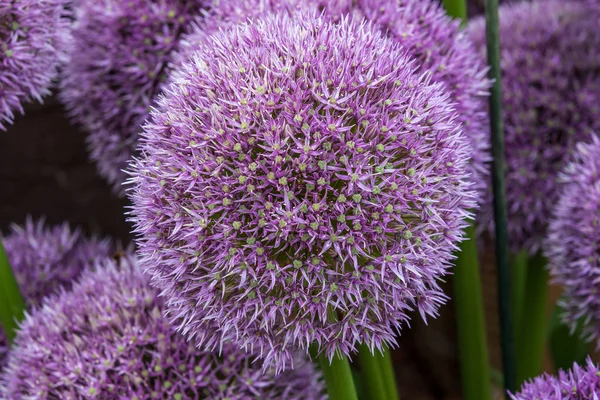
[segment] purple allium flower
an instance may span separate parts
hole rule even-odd
[[[201,45],[162,98],[142,134],[140,159],[131,164],[133,212],[140,252],[156,286],[167,296],[171,315],[198,345],[217,348],[221,341],[233,340],[284,368],[294,347],[306,349],[313,343],[331,358],[337,350],[347,355],[361,342],[373,347],[395,344],[394,332],[406,322],[409,310],[417,309],[423,317],[436,315],[438,307],[446,299],[437,282],[445,275],[475,197],[466,173],[470,150],[441,84],[431,84],[429,74],[416,75],[410,58],[372,26],[344,19],[337,25],[310,12],[293,15],[279,13],[236,26]],[[207,334],[206,326],[217,321],[220,327]]]
[[[507,5],[500,8],[500,24],[504,123],[506,146],[506,179],[510,245],[513,251],[524,249],[533,254],[539,250],[545,236],[552,209],[558,200],[557,176],[577,142],[588,140],[593,129],[600,131],[600,36],[597,32],[600,14],[584,2],[551,0]],[[470,24],[470,35],[485,57],[485,20],[477,19]],[[484,226],[491,227],[493,219],[492,195],[490,191],[479,222]]]
[[[15,112],[23,113],[22,103],[33,99],[41,102],[43,97],[49,94],[52,81],[56,77],[59,65],[65,60],[65,48],[70,32],[70,21],[66,7],[70,0],[0,0],[0,70],[0,130],[5,130],[5,125],[13,122]]]
[[[188,34],[183,37],[175,64],[188,60],[199,43],[203,43],[211,35],[223,29],[269,12],[294,9],[311,6],[324,10],[328,16],[338,19],[343,15],[350,14],[357,18],[366,18],[404,48],[417,61],[418,73],[432,72],[432,81],[442,82],[450,93],[450,100],[455,104],[458,118],[473,149],[470,170],[476,189],[482,196],[488,186],[489,136],[489,121],[486,109],[490,82],[486,76],[486,65],[465,33],[460,30],[459,21],[450,19],[439,3],[431,0],[411,0],[405,1],[389,0],[216,0],[215,5],[206,18]]]
[[[164,315],[164,301],[150,286],[134,258],[126,256],[118,263],[109,259],[92,271],[85,272],[70,292],[64,291],[45,300],[42,307],[27,315],[15,340],[15,346],[9,357],[8,364],[0,380],[8,398],[99,399],[105,400],[130,399],[240,399],[281,399],[314,400],[323,398],[320,377],[312,365],[304,359],[297,359],[295,370],[290,370],[276,377],[273,368],[264,373],[257,359],[229,343],[224,345],[220,354],[204,352],[196,348],[169,323]]]
[[[69,60],[63,74],[60,97],[74,121],[82,125],[88,134],[87,140],[92,159],[96,161],[100,174],[112,184],[116,192],[122,192],[121,185],[127,176],[122,172],[133,153],[141,125],[147,117],[152,100],[159,92],[166,77],[166,67],[180,37],[194,18],[201,13],[201,7],[209,0],[80,0],[76,8],[76,21],[73,31],[73,39],[69,47]]]
[[[39,305],[43,298],[55,292],[60,288],[68,288],[73,281],[77,279],[84,270],[96,261],[109,256],[113,251],[113,246],[109,241],[85,237],[79,229],[71,230],[67,224],[45,228],[43,220],[37,221],[27,220],[24,226],[13,225],[11,233],[2,238],[7,256],[13,270],[23,296],[28,306],[33,307]],[[5,336],[0,328],[0,368],[2,367],[6,355]]]
[[[575,363],[571,369],[567,371],[560,370],[557,377],[546,374],[537,377],[523,385],[520,392],[516,394],[510,394],[511,400],[598,400],[600,392],[600,369],[589,357],[585,366],[580,366]]]
[[[585,325],[584,334],[587,339],[600,340],[600,168],[600,139],[594,136],[590,144],[579,143],[573,162],[568,165],[559,179],[564,184],[560,192],[558,202],[548,228],[548,236],[544,246],[545,254],[549,260],[551,274],[555,282],[561,285],[564,290],[562,304],[564,311],[563,320],[574,329],[580,319],[584,317]]]

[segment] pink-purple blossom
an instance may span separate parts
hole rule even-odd
[[[571,163],[565,168],[560,178],[562,185],[549,227],[544,249],[549,261],[551,276],[563,289],[562,307],[564,311],[563,320],[574,330],[580,320],[584,322],[584,336],[591,340],[600,340],[600,334],[600,259],[600,139],[594,136],[591,143],[580,143]]]
[[[46,226],[43,220],[34,221],[29,218],[23,226],[13,225],[11,232],[2,238],[7,257],[13,270],[21,292],[28,307],[38,306],[45,297],[57,291],[61,288],[68,288],[79,277],[82,272],[99,260],[109,256],[113,251],[113,244],[106,239],[88,238],[78,229],[72,229],[66,224],[54,226]],[[4,335],[0,328],[0,367],[4,365],[7,349]]]
[[[160,100],[141,136],[140,157],[131,164],[132,215],[142,262],[168,300],[167,307],[174,322],[197,344],[211,350],[230,339],[274,362],[280,370],[290,363],[294,349],[307,350],[311,344],[331,358],[336,351],[349,355],[360,342],[376,348],[396,344],[395,334],[408,320],[408,312],[416,309],[423,317],[434,316],[446,298],[438,284],[449,267],[476,196],[467,172],[471,150],[442,84],[432,83],[430,72],[415,73],[416,63],[396,44],[371,25],[344,18],[338,24],[311,12],[271,14],[216,34],[207,43],[201,44]]]
[[[188,34],[183,36],[179,50],[174,58],[175,67],[190,58],[196,47],[211,35],[238,23],[272,12],[291,11],[315,6],[329,17],[337,21],[344,15],[350,15],[354,18],[367,20],[404,48],[416,61],[419,74],[430,70],[433,82],[442,82],[457,110],[457,117],[463,128],[472,148],[469,170],[478,193],[483,196],[488,186],[489,163],[489,121],[486,109],[490,83],[486,75],[486,64],[469,38],[460,28],[460,22],[450,18],[438,2],[429,0],[411,0],[399,2],[395,0],[217,0],[205,18]]]
[[[598,34],[599,11],[584,1],[538,1],[503,5],[500,9],[500,27],[503,110],[506,153],[506,180],[510,246],[513,251],[527,250],[531,255],[540,250],[554,206],[558,199],[557,177],[577,142],[588,141],[593,131],[600,132],[600,38]],[[481,51],[481,57],[485,58],[485,20],[480,18],[471,22],[468,30],[471,37]],[[478,220],[482,226],[491,228],[493,217],[491,189]]]
[[[521,391],[515,394],[510,394],[511,400],[596,400],[600,391],[600,369],[589,357],[585,365],[580,366],[575,363],[571,369],[567,371],[560,370],[557,376],[546,374],[535,378],[527,382],[522,386]]]
[[[133,154],[141,125],[147,117],[154,97],[159,93],[167,74],[166,67],[181,35],[185,32],[192,20],[198,16],[208,0],[79,0],[75,8],[76,21],[73,30],[73,38],[68,47],[69,60],[62,74],[60,99],[65,105],[72,119],[85,129],[91,158],[96,162],[100,174],[112,184],[116,192],[122,193],[121,185],[126,176],[122,171]]]
[[[23,103],[33,100],[42,101],[42,98],[50,94],[50,88],[58,72],[58,68],[65,59],[65,46],[70,34],[70,21],[66,7],[70,0],[0,0],[0,70],[0,130],[6,129],[6,124],[12,124],[16,112],[23,113]]]
[[[164,301],[152,288],[133,257],[125,256],[117,262],[110,259],[96,266],[96,271],[86,271],[71,291],[64,290],[47,298],[41,307],[27,315],[15,340],[15,347],[9,356],[8,365],[0,377],[1,397],[13,399],[40,398],[72,400],[79,399],[121,400],[186,399],[274,400],[279,399],[302,400],[319,400],[324,398],[320,375],[306,359],[297,359],[295,368],[276,377],[273,368],[264,372],[253,356],[230,344],[225,344],[220,353],[209,353],[199,350],[176,331],[164,315]]]

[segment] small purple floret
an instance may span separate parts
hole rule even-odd
[[[142,134],[141,157],[131,165],[133,214],[142,261],[168,300],[170,315],[179,323],[180,329],[201,346],[216,348],[224,341],[232,340],[285,368],[296,346],[306,350],[312,343],[331,358],[336,351],[348,355],[361,342],[373,347],[395,344],[395,332],[408,321],[408,312],[417,309],[423,317],[436,315],[439,305],[447,301],[438,283],[447,272],[476,196],[467,174],[470,150],[442,84],[430,84],[430,73],[414,74],[414,64],[401,48],[368,24],[342,19],[338,25],[310,13],[279,13],[239,25],[212,37],[207,45],[202,43],[160,100]],[[220,326],[207,334],[207,326],[216,323]]]
[[[0,0],[0,130],[6,129],[6,124],[12,124],[16,112],[23,113],[23,103],[32,100],[42,101],[42,98],[50,94],[50,88],[58,72],[58,68],[65,60],[65,47],[70,35],[70,25],[69,14],[65,7],[71,0]]]
[[[597,400],[600,392],[600,368],[589,357],[585,366],[580,366],[575,363],[571,369],[567,371],[560,370],[557,377],[545,374],[525,383],[518,394],[510,394],[511,400]]]
[[[130,400],[170,399],[291,400],[321,400],[323,388],[319,375],[311,364],[304,359],[297,359],[295,368],[276,377],[273,368],[264,372],[255,358],[230,344],[224,345],[220,354],[203,352],[197,349],[172,327],[165,316],[163,300],[149,285],[133,257],[125,256],[118,262],[107,260],[95,270],[84,273],[71,292],[63,291],[46,299],[41,307],[27,315],[15,340],[15,346],[9,357],[8,364],[0,379],[6,398],[15,399],[43,398],[71,400],[79,399]]]

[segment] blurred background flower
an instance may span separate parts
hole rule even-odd
[[[68,47],[69,60],[62,74],[60,98],[73,120],[82,126],[87,133],[88,149],[102,176],[107,179],[117,193],[122,193],[121,185],[127,176],[122,171],[133,154],[140,127],[147,117],[154,96],[158,94],[167,75],[166,67],[181,35],[185,32],[194,18],[199,17],[208,0],[135,0],[131,1],[111,0],[79,0],[76,7],[73,38]]]
[[[50,88],[58,72],[58,68],[65,60],[65,47],[69,39],[71,22],[66,7],[70,0],[21,0],[17,1],[1,0],[0,6],[0,130],[6,130],[6,125],[12,123],[16,112],[23,113],[23,103],[33,100],[41,102],[42,98],[50,94]]]
[[[590,143],[580,143],[571,163],[565,168],[559,179],[564,184],[559,193],[559,199],[549,226],[547,239],[545,243],[545,254],[549,260],[550,273],[556,283],[562,286],[564,291],[561,304],[564,311],[563,319],[574,331],[580,320],[585,322],[584,336],[591,341],[600,339],[600,245],[600,140],[595,135]]]
[[[69,288],[82,272],[99,260],[107,257],[114,252],[114,245],[108,239],[88,238],[78,229],[72,230],[67,223],[56,226],[45,226],[43,219],[36,221],[29,219],[23,226],[13,225],[10,233],[2,237],[3,243],[8,259],[11,264],[22,294],[28,307],[37,307],[46,296],[56,292],[61,288]],[[4,334],[0,329],[0,370],[4,363],[7,349]]]
[[[600,14],[585,2],[573,1],[540,1],[502,5],[500,9],[500,23],[503,112],[506,147],[506,177],[509,239],[512,251],[527,250],[532,256],[541,248],[553,207],[558,200],[557,177],[577,142],[588,140],[593,130],[600,131],[600,56],[597,50],[600,46],[600,35],[596,34]],[[468,33],[480,50],[482,60],[485,56],[485,20],[481,17],[469,23]],[[491,188],[477,223],[491,229],[493,218]]]

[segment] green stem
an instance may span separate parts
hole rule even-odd
[[[367,345],[362,344],[359,348],[359,356],[361,371],[368,396],[368,399],[377,400],[399,400],[391,359],[385,350],[383,353],[377,350],[373,355]]]
[[[496,260],[498,275],[498,298],[500,321],[502,357],[505,389],[511,392],[516,391],[513,326],[511,303],[510,272],[508,266],[508,247],[507,214],[504,177],[504,136],[502,124],[502,108],[499,29],[498,0],[485,0],[487,57],[490,68],[488,76],[494,81],[490,91],[490,119],[492,154],[492,182],[494,198],[494,207]]]
[[[25,303],[19,289],[18,284],[12,270],[0,237],[0,322],[9,343],[14,339],[18,325],[18,322],[22,320],[24,316]]]
[[[464,26],[467,20],[467,9],[466,0],[444,0],[443,3],[448,15],[462,20],[461,25]]]
[[[484,309],[476,237],[473,226],[469,226],[466,231],[466,240],[461,243],[461,250],[457,255],[453,276],[455,309],[457,322],[458,338],[463,397],[466,400],[486,400],[492,398],[490,381],[489,360],[486,339]]]
[[[349,363],[346,357],[336,354],[330,362],[325,354],[321,354],[319,357],[321,368],[327,387],[328,397],[331,400],[356,400],[358,399]]]
[[[585,362],[590,346],[582,338],[584,323],[584,319],[579,320],[575,330],[571,334],[571,329],[562,322],[560,316],[564,311],[559,305],[555,305],[549,324],[547,333],[549,340],[549,345],[553,363],[554,369],[561,369],[565,370],[571,368],[575,362],[581,365]]]
[[[548,276],[545,259],[541,255],[537,255],[529,259],[521,319],[522,322],[519,327],[519,334],[517,337],[517,351],[520,356],[517,363],[517,382],[520,384],[528,379],[539,375],[542,371],[543,355],[543,351],[546,340],[546,336],[548,319],[546,315],[546,308],[548,293]]]
[[[399,400],[399,394],[396,383],[396,379],[394,371],[392,359],[390,355],[389,350],[384,349],[383,353],[376,352],[375,356],[378,360],[383,377],[388,396],[387,399],[392,400]]]
[[[523,306],[527,273],[528,255],[524,250],[515,255],[511,266],[512,292],[512,303],[514,326],[516,330],[521,324],[521,313]],[[516,331],[515,335],[519,333]]]

